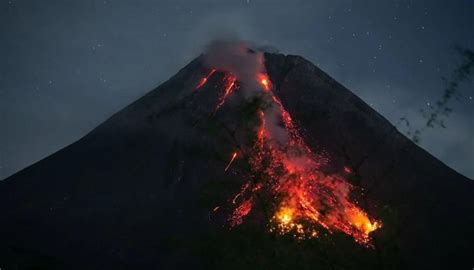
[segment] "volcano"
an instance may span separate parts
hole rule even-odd
[[[41,161],[0,182],[0,268],[5,269],[342,269],[421,269],[472,268],[471,246],[474,241],[474,182],[451,169],[399,133],[394,126],[347,89],[310,62],[299,56],[260,52],[243,45],[217,44],[194,60],[163,84],[114,115],[83,138]]]

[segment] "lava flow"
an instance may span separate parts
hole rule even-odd
[[[274,212],[269,221],[269,231],[279,234],[292,234],[298,239],[317,238],[319,230],[323,228],[330,232],[339,231],[353,237],[356,242],[370,247],[370,233],[381,227],[381,223],[370,219],[367,214],[348,198],[353,186],[340,174],[327,175],[321,171],[321,167],[329,161],[323,156],[315,153],[307,146],[295,125],[290,114],[286,110],[280,100],[273,94],[271,83],[267,75],[263,73],[259,73],[254,77],[264,92],[264,98],[272,105],[258,110],[259,125],[255,129],[255,141],[249,151],[248,160],[255,179],[248,181],[234,197],[232,201],[236,206],[229,219],[231,227],[241,224],[247,215],[251,213],[259,192],[269,191],[274,199],[273,206]],[[225,89],[216,106],[216,111],[222,106],[235,87],[236,77],[227,72],[224,78]],[[235,152],[224,170],[227,171],[237,155]],[[347,167],[345,174],[351,173]]]
[[[216,69],[212,69],[207,76],[201,79],[198,84],[195,88],[195,90],[198,90],[199,89],[206,84],[209,79],[216,71]]]
[[[237,152],[234,152],[231,159],[225,168],[224,171],[227,171],[228,170],[230,166],[233,162],[237,156]]]
[[[236,77],[233,75],[229,73],[227,73],[224,78],[225,86],[224,92],[222,96],[220,97],[217,105],[215,111],[219,110],[220,107],[224,104],[226,99],[232,92],[235,86]]]
[[[257,76],[257,80],[261,85],[265,91],[269,91],[270,89],[270,80],[269,80],[267,75],[262,73],[259,73]]]

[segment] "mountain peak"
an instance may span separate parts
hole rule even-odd
[[[401,267],[443,269],[455,263],[471,268],[468,247],[474,239],[473,224],[464,214],[474,211],[474,187],[472,182],[452,170],[404,137],[384,118],[347,89],[301,56],[264,53],[242,44],[216,43],[160,86],[114,115],[83,138],[47,158],[0,182],[1,239],[0,260],[5,266],[21,268],[44,265],[48,268],[88,269],[111,268],[240,268],[300,268],[315,264],[322,268],[363,268],[384,269]]]

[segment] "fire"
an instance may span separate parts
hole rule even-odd
[[[255,140],[252,147],[248,150],[249,162],[252,171],[259,181],[247,181],[231,201],[236,207],[229,218],[231,227],[240,225],[252,210],[255,201],[261,192],[270,192],[274,198],[278,198],[275,202],[276,209],[269,221],[269,231],[281,234],[292,233],[298,240],[318,237],[318,230],[324,229],[330,232],[339,231],[353,237],[355,241],[366,246],[371,246],[369,234],[381,227],[381,223],[372,219],[350,199],[350,193],[354,188],[344,177],[352,172],[349,167],[344,167],[340,174],[327,174],[322,172],[321,167],[327,164],[328,160],[325,156],[313,152],[305,142],[291,116],[277,96],[273,95],[271,83],[266,73],[260,73],[255,76],[258,83],[264,92],[267,100],[271,102],[271,107],[258,111],[259,124],[255,129]],[[237,78],[229,72],[224,75],[224,91],[217,104],[216,111],[223,105],[226,99],[236,87]],[[236,151],[223,171],[227,171],[237,156]],[[271,133],[276,128],[281,129],[280,135],[283,139]],[[281,121],[281,125],[275,125],[274,116]]]

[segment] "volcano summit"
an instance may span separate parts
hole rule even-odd
[[[456,266],[472,269],[470,247],[474,239],[474,182],[455,172],[407,139],[386,120],[356,96],[308,61],[298,56],[264,53],[240,43],[217,42],[208,47],[207,52],[194,60],[165,83],[114,115],[83,138],[45,159],[0,182],[0,267],[7,269],[45,268],[50,269],[253,269],[444,269]]]

